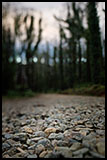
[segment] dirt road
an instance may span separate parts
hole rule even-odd
[[[104,107],[105,105],[105,99],[104,97],[100,97],[84,96],[69,95],[51,94],[39,94],[34,97],[30,98],[21,98],[9,99],[3,98],[2,101],[2,113],[6,115],[7,114],[12,114],[12,112],[19,112],[23,113],[28,112],[43,112],[45,110],[49,110],[49,108],[56,107],[58,106],[56,105],[62,105],[66,107],[67,106],[93,106],[97,105],[100,106],[100,105]]]

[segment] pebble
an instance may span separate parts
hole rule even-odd
[[[13,135],[11,134],[6,133],[4,136],[6,139],[11,139]]]
[[[59,134],[53,133],[51,133],[48,138],[51,140],[56,139],[56,140],[60,140],[64,138],[63,133],[57,133]]]
[[[72,152],[69,147],[55,147],[54,151],[55,149],[55,152],[59,153],[65,158],[71,158],[72,156]]]
[[[27,113],[29,114],[21,113],[17,113],[19,114],[14,113],[12,117],[6,116],[4,114],[2,121],[2,132],[3,130],[2,137],[2,157],[5,158],[105,158],[105,111],[103,106],[98,107],[95,104],[94,109],[90,106],[81,105],[76,106],[68,106],[64,107],[64,106],[60,104],[52,108],[46,112],[35,114]]]
[[[88,152],[90,150],[87,148],[84,148],[80,149],[74,152],[73,153],[74,156],[77,155],[83,154]]]
[[[55,133],[56,132],[56,128],[52,127],[50,128],[45,129],[44,133],[45,132],[46,135],[47,133],[48,137],[50,133]]]
[[[73,145],[69,148],[73,151],[80,149],[82,146],[82,144],[78,142],[77,142],[73,143]]]
[[[99,153],[100,154],[105,155],[105,143],[103,142],[98,142],[96,145],[97,149]]]
[[[45,133],[42,131],[38,131],[33,133],[35,137],[45,137]]]
[[[38,145],[37,145],[35,150],[36,154],[39,154],[43,151],[45,151],[45,147],[41,144],[40,144]]]
[[[31,154],[33,155],[28,155],[27,158],[37,158],[37,155],[35,154]]]

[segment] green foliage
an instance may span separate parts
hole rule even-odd
[[[22,91],[23,92],[14,90],[9,90],[7,94],[7,97],[11,98],[22,97],[32,97],[36,95],[36,93],[35,93],[29,89],[30,90]]]
[[[79,95],[83,95],[98,96],[104,96],[105,94],[105,87],[106,86],[102,85],[97,84],[99,85],[93,84],[95,85],[90,84],[86,84],[85,87],[83,83],[82,85],[79,86],[78,84],[78,87],[66,89],[66,90],[59,92],[63,94],[67,94],[76,95],[74,94]]]

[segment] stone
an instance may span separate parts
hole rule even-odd
[[[70,128],[69,130],[65,130],[64,133],[64,137],[68,139],[72,138],[72,130]]]
[[[60,153],[51,152],[47,154],[44,158],[64,158],[63,154],[62,156],[61,153]]]
[[[17,142],[12,139],[8,139],[6,142],[12,147],[16,146],[14,145],[18,143],[19,142]]]
[[[7,140],[8,139],[12,138],[13,135],[11,134],[6,133],[4,136]]]
[[[89,130],[87,130],[83,129],[85,130],[80,130],[79,132],[82,136],[86,136],[89,132]]]
[[[7,150],[11,147],[8,143],[3,143],[2,146],[2,150],[3,152]]]
[[[41,144],[40,144],[36,146],[35,151],[37,155],[38,153],[38,155],[43,151],[45,151],[45,147]]]
[[[96,130],[96,134],[103,136],[105,135],[105,130]]]
[[[37,144],[37,145],[40,144],[41,144],[45,147],[51,149],[52,147],[52,145],[49,139],[45,138],[40,140],[39,140]]]
[[[44,137],[34,137],[36,138],[29,139],[27,140],[27,144],[31,144],[33,142],[38,142],[40,140],[44,139]]]
[[[51,140],[55,139],[59,140],[64,138],[63,133],[57,133],[59,134],[55,133],[51,133],[48,138]]]
[[[71,158],[72,156],[72,150],[71,152],[70,148],[66,147],[55,147],[54,151],[57,153],[59,153],[65,158]]]
[[[26,131],[25,132],[29,133],[33,133],[33,131],[30,127],[26,126],[25,126],[22,128]]]
[[[18,147],[19,148],[16,148],[18,151],[24,154],[27,153],[25,151]]]
[[[42,152],[41,152],[39,156],[40,158],[44,158],[48,152],[49,151],[44,151]]]
[[[37,144],[34,144],[30,146],[29,145],[28,150],[35,150]]]
[[[2,157],[4,158],[12,158],[7,154]]]
[[[35,137],[45,137],[45,133],[42,131],[38,131],[33,133]]]
[[[14,134],[13,140],[18,141],[26,142],[27,138],[27,134],[25,133],[18,133]]]
[[[85,154],[90,150],[87,148],[83,148],[78,150],[74,152],[73,153],[74,157],[76,155]]]
[[[37,158],[37,155],[35,154],[31,155],[28,155],[27,158]]]
[[[82,144],[78,142],[74,143],[73,144],[70,148],[72,152],[73,151],[80,149],[82,146]]]
[[[89,152],[93,157],[94,158],[105,158],[105,156],[104,156],[92,151],[89,151]]]
[[[56,128],[51,127],[46,129],[45,128],[45,132],[44,130],[45,134],[47,134],[49,137],[50,133],[55,133],[56,132]]]
[[[68,146],[68,142],[64,140],[57,140],[57,146],[61,147],[66,146]]]
[[[100,154],[105,155],[105,143],[103,142],[98,142],[96,145],[97,149],[99,153]]]

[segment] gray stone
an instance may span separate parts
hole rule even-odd
[[[59,140],[64,138],[63,133],[57,133],[59,134],[55,133],[51,133],[48,138],[51,140],[55,139]]]
[[[2,145],[2,149],[3,153],[4,151],[9,149],[11,146],[7,143],[3,143]]]
[[[64,158],[64,156],[60,153],[50,152],[52,153],[48,153],[44,158]]]
[[[38,131],[33,133],[35,137],[45,137],[45,133],[42,131]]]
[[[84,154],[88,152],[90,150],[87,148],[84,148],[80,149],[74,152],[73,153],[74,157],[76,155]]]
[[[71,152],[70,148],[66,147],[55,147],[54,151],[57,153],[60,153],[63,157],[67,158],[71,158],[72,156],[72,150]]]
[[[13,135],[8,133],[7,133],[3,136],[7,139],[13,138],[12,137]]]
[[[37,155],[35,154],[31,155],[28,155],[27,158],[37,158]]]
[[[63,140],[57,140],[57,146],[61,147],[66,146],[68,146],[68,142]]]
[[[27,134],[25,133],[16,133],[13,138],[14,140],[19,141],[26,142],[27,138]]]
[[[52,145],[49,139],[45,138],[40,140],[39,140],[37,144],[38,146],[38,144],[42,144],[44,147],[49,148],[51,149],[52,147]]]
[[[73,145],[69,148],[73,151],[77,150],[81,148],[82,144],[78,142],[74,143],[73,144]]]
[[[94,158],[105,158],[105,156],[104,156],[92,151],[89,151],[89,152],[93,157]]]
[[[38,155],[43,151],[45,151],[45,147],[41,144],[37,145],[35,149],[37,155],[38,153]]]

